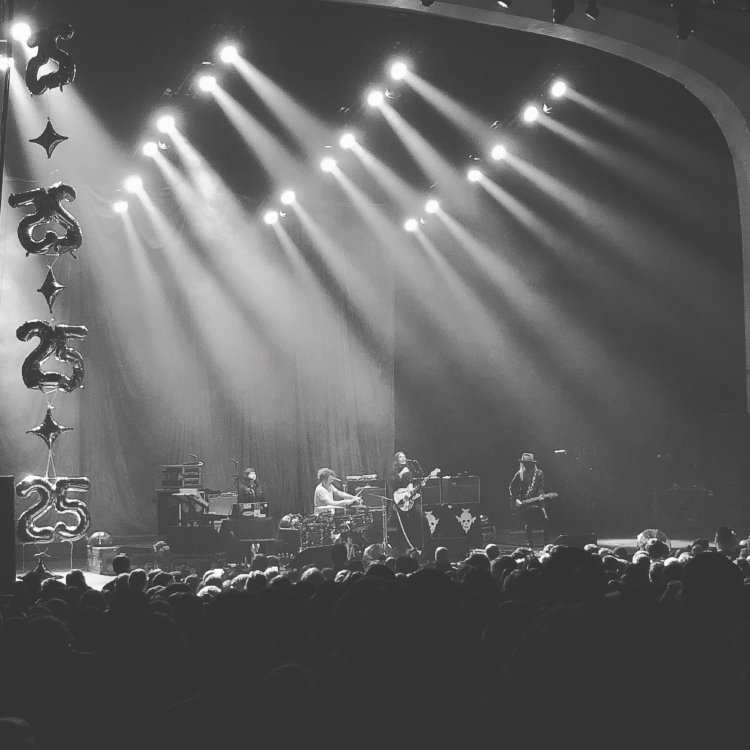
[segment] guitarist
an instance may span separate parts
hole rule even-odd
[[[541,504],[534,503],[525,505],[520,501],[543,495],[545,491],[543,471],[537,467],[533,453],[523,453],[519,461],[519,469],[514,476],[509,486],[510,503],[512,512],[516,515],[523,526],[528,548],[533,547],[533,528],[541,528],[543,532],[543,541],[545,545],[549,542],[550,529],[546,512]]]
[[[393,546],[400,550],[420,549],[423,554],[430,555],[433,547],[429,526],[421,510],[421,499],[415,495],[415,502],[409,510],[403,511],[399,509],[395,503],[391,503],[390,525],[395,526],[396,532],[391,542]],[[403,451],[396,451],[393,463],[387,474],[387,494],[391,499],[397,490],[416,485],[421,478],[421,471],[418,462],[409,460]]]

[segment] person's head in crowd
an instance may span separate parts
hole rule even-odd
[[[42,581],[39,573],[34,570],[32,570],[23,575],[21,581],[22,579],[26,592],[26,600],[29,602],[33,602],[38,596],[41,589],[41,585]]]
[[[710,551],[710,544],[708,539],[704,538],[698,538],[692,543],[691,547],[691,551],[692,555],[698,555],[698,554]]]
[[[60,598],[49,598],[44,604],[52,616],[67,624],[70,624],[70,608],[67,602]]]
[[[112,568],[115,575],[117,575],[130,572],[130,560],[127,554],[121,553],[112,558]]]
[[[522,562],[529,557],[533,556],[533,550],[527,547],[518,547],[511,553],[511,557],[518,562]]]
[[[183,580],[183,575],[182,571],[178,570],[174,570],[169,572],[175,582],[182,582]]]
[[[325,580],[319,568],[315,566],[309,566],[300,574],[300,582],[305,582],[317,586],[321,585]]]
[[[203,586],[214,586],[218,588],[222,588],[223,584],[223,579],[221,575],[216,575],[213,571],[209,576],[205,577],[203,581]]]
[[[251,570],[265,571],[268,566],[268,560],[265,554],[258,554],[253,557],[251,564]]]
[[[147,576],[147,588],[153,586],[153,581],[157,575],[163,572],[160,568],[154,568],[149,570]]]
[[[731,559],[735,559],[739,553],[739,539],[737,535],[733,530],[726,526],[720,526],[715,533],[715,545],[718,552],[725,555]]]
[[[174,582],[174,581],[170,573],[164,572],[160,572],[153,580],[152,585],[157,586],[163,586],[165,587]]]
[[[142,591],[146,590],[148,579],[146,571],[143,569],[139,568],[130,571],[129,576],[129,586],[134,589]]]
[[[346,569],[351,571],[353,573],[360,573],[364,574],[365,570],[365,565],[364,560],[350,560],[346,565]],[[394,562],[394,569],[395,567],[395,560]]]
[[[669,546],[663,541],[659,539],[651,539],[646,543],[645,550],[652,560],[664,560],[669,556],[670,552]]]
[[[589,543],[584,546],[584,550],[592,554],[598,554],[599,550],[599,548],[597,544],[593,543]]]
[[[621,562],[613,555],[607,555],[602,558],[602,566],[609,580],[616,578],[620,572]]]
[[[389,556],[384,560],[384,564],[395,573],[396,567],[396,556]]]
[[[335,583],[344,583],[349,577],[351,572],[347,569],[342,569],[336,573],[334,579]]]
[[[200,582],[200,579],[197,574],[190,574],[185,577],[185,583],[190,589],[194,594],[197,589]]]
[[[253,593],[257,593],[263,590],[267,587],[268,581],[264,573],[259,570],[254,570],[249,572],[248,575],[245,586],[246,591]]]
[[[269,583],[269,587],[268,588],[274,591],[292,591],[293,587],[293,582],[290,576],[285,573],[280,573],[273,578]]]
[[[397,574],[382,562],[373,562],[368,567],[365,574],[366,577],[377,577],[389,580],[394,580]],[[404,571],[398,571],[402,573]]]
[[[490,571],[490,560],[484,553],[472,553],[466,560],[466,564],[472,567],[484,570],[489,573]]]
[[[648,553],[644,550],[637,550],[633,555],[632,560],[632,564],[637,565],[641,565],[646,571],[650,568],[651,558]]]
[[[105,596],[101,591],[94,589],[89,589],[82,593],[79,603],[79,607],[82,609],[87,607],[95,609],[102,612],[106,611],[107,604]]]
[[[417,571],[419,568],[419,562],[417,558],[407,555],[401,555],[396,558],[395,571],[397,574],[402,573],[407,575]]]
[[[197,596],[203,599],[213,599],[221,593],[221,588],[214,585],[203,585],[197,592]],[[265,576],[264,579],[265,582]]]
[[[280,568],[281,566],[280,558],[276,555],[267,555],[267,567],[275,567]]]
[[[73,569],[66,575],[65,582],[66,586],[77,589],[80,591],[84,591],[89,588],[86,581],[83,571],[79,569]]]
[[[657,586],[662,586],[662,577],[664,566],[663,562],[660,560],[652,560],[649,569],[649,582]]]
[[[505,579],[503,586],[503,591],[509,599],[516,600],[522,600],[530,603],[535,606],[541,602],[542,598],[541,576],[538,571],[516,569],[510,572]]]
[[[490,561],[495,559],[500,556],[500,550],[497,544],[493,543],[488,543],[485,548],[484,553]]]
[[[544,597],[550,603],[578,603],[590,598],[603,595],[607,582],[601,559],[579,548],[558,546],[543,563],[540,573]]]
[[[505,578],[511,571],[516,569],[518,564],[514,558],[508,555],[501,555],[501,556],[492,561],[490,567],[490,573],[498,584],[498,585],[502,587]]]
[[[335,579],[336,571],[331,567],[325,567],[321,569],[321,573],[325,581],[332,581]]]
[[[663,569],[661,575],[663,585],[666,586],[673,581],[681,581],[683,577],[684,566],[675,557],[670,557],[665,560]]]
[[[269,582],[273,581],[279,574],[279,567],[268,567],[264,572],[265,576]]]
[[[743,575],[737,566],[723,554],[698,554],[685,565],[682,582],[682,601],[689,614],[702,624],[716,630],[726,632],[737,625],[745,612],[746,600]]]
[[[630,556],[626,547],[622,546],[617,546],[612,551],[613,556],[619,559],[619,560],[628,561],[630,560]]]
[[[176,593],[190,593],[190,588],[185,583],[179,582],[174,582],[164,587],[163,597],[168,597]]]
[[[435,549],[434,556],[434,560],[436,569],[444,572],[452,568],[450,552],[448,548],[440,546]]]
[[[229,586],[233,589],[242,591],[246,589],[247,582],[249,578],[249,574],[245,573],[241,573],[236,576],[229,581]]]

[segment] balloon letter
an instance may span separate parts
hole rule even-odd
[[[59,86],[61,90],[64,85],[72,83],[76,72],[76,67],[71,56],[58,46],[58,40],[62,38],[68,40],[74,35],[74,29],[70,24],[56,23],[45,29],[41,30],[29,38],[27,43],[30,48],[38,47],[37,53],[29,62],[26,69],[26,86],[32,95],[40,95],[49,89]],[[38,77],[39,70],[51,60],[57,63],[57,70],[50,72]]]
[[[84,536],[90,525],[90,514],[86,505],[82,500],[67,498],[68,492],[87,492],[92,484],[87,477],[59,477],[54,480],[29,474],[16,485],[16,496],[24,498],[35,492],[39,500],[20,515],[17,526],[17,535],[20,542],[50,542],[57,534],[60,538],[70,541],[74,541]],[[53,507],[60,514],[66,513],[73,514],[77,517],[76,523],[70,525],[59,519],[54,526],[37,526],[37,520]]]

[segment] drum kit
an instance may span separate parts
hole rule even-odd
[[[360,553],[379,531],[375,526],[372,511],[365,506],[355,506],[347,508],[337,508],[335,513],[325,512],[316,515],[291,517],[289,527],[298,529],[300,534],[300,549],[316,546],[320,546],[341,543],[345,544],[349,550]]]

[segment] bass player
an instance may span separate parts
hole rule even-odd
[[[543,471],[538,468],[533,453],[523,453],[519,461],[519,469],[514,476],[509,486],[510,503],[512,512],[517,516],[524,529],[528,548],[533,547],[533,528],[541,528],[543,533],[543,542],[545,546],[549,541],[550,532],[548,515],[544,505],[545,496],[544,475]],[[536,502],[533,498],[540,498]]]
[[[409,460],[403,451],[397,451],[394,455],[394,461],[387,475],[387,494],[392,499],[401,490],[408,490],[407,497],[409,502],[403,504],[411,507],[405,510],[400,509],[396,502],[391,502],[391,512],[389,525],[395,526],[395,536],[389,540],[394,547],[400,551],[419,549],[423,555],[432,555],[433,544],[428,523],[421,509],[420,489],[419,484],[423,474],[418,462]]]

